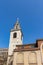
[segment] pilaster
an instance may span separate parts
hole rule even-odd
[[[41,59],[41,55],[40,51],[38,51],[36,52],[37,56],[37,65],[42,65]]]
[[[28,52],[24,52],[24,65],[29,65],[28,60]]]

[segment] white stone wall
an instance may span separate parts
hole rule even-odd
[[[11,55],[13,54],[13,51],[16,47],[16,45],[21,45],[22,43],[22,38],[21,40],[22,34],[20,30],[19,31],[14,31],[10,33],[10,37],[9,44],[8,55],[7,65],[8,65],[10,57],[8,56]],[[13,38],[13,34],[16,32],[17,34],[17,38]]]
[[[13,59],[13,65],[17,65],[17,56],[18,56],[18,53],[20,54],[23,54],[23,56],[21,60],[23,60],[24,62],[21,62],[21,64],[24,64],[24,65],[42,65],[42,61],[41,61],[41,54],[40,51],[26,51],[21,53],[21,52],[16,52],[14,53],[14,57],[13,57],[14,59]],[[19,57],[21,57],[22,55],[18,57],[18,60],[19,60]],[[31,57],[30,59],[29,57]],[[20,62],[19,65],[20,65]],[[33,59],[32,59],[33,58]],[[34,61],[33,60],[34,60]],[[33,62],[32,62],[33,61]]]
[[[43,44],[42,42],[40,47],[41,53],[41,60],[43,64]]]
[[[21,34],[22,36],[21,31],[14,31],[15,32],[11,32],[10,37],[9,48],[8,54],[11,55],[12,55],[13,51],[13,49],[17,48],[16,47],[16,45],[21,45],[22,43],[21,36]],[[17,34],[17,38],[13,38],[13,34],[16,32]]]

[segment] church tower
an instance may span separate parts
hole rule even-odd
[[[12,55],[13,55],[13,51],[16,47],[16,45],[22,45],[22,42],[23,36],[22,32],[19,22],[18,18],[15,24],[13,29],[11,29],[10,34],[10,38],[9,45],[8,54],[7,65],[9,65],[9,60]]]
[[[16,45],[22,45],[22,39],[23,37],[21,28],[19,22],[18,18],[14,26],[15,27],[11,30],[10,35],[10,41],[9,46],[8,55],[12,55],[13,53],[13,51],[16,47]]]

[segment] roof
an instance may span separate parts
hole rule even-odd
[[[0,51],[8,51],[8,48],[0,48]]]
[[[12,31],[16,31],[21,30],[20,24],[18,18],[14,26],[14,29],[10,30]]]
[[[37,43],[33,43],[33,45],[31,42],[30,44],[26,44],[20,45],[16,45],[17,47],[20,46],[26,46],[35,45]]]
[[[14,52],[25,51],[31,51],[40,50],[40,48],[35,46],[37,44],[26,44],[24,45],[16,45],[16,49],[14,49]]]
[[[40,50],[40,46],[42,41],[43,43],[43,39],[40,39],[36,40],[36,43],[30,44],[18,45],[16,45],[16,49],[14,49],[14,52],[25,51],[31,51]],[[39,44],[38,42],[39,40]],[[41,41],[41,42],[40,43],[40,41]]]
[[[40,48],[26,48],[28,49],[25,48],[23,49],[15,49],[14,52],[25,51],[33,51],[40,50]]]

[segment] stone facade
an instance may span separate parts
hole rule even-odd
[[[10,59],[9,63],[10,63],[9,65],[43,65],[43,40],[41,40],[42,42],[39,48],[39,45],[37,48],[36,44],[39,44],[37,43],[36,42],[35,47],[33,48],[29,46],[33,46],[28,44],[29,45],[17,45],[15,50],[14,48],[13,54]],[[38,40],[38,42],[39,42],[39,41]],[[12,64],[11,63],[12,62]]]
[[[11,30],[10,35],[10,41],[9,45],[8,54],[7,65],[43,65],[43,39],[36,40],[36,42],[32,44],[31,43],[29,44],[25,44],[24,46],[22,40],[23,36],[22,31],[18,22],[19,21],[17,21],[14,27],[15,28]]]
[[[37,42],[34,46],[33,48],[32,45],[27,44],[29,45],[18,45],[14,51],[13,58],[13,65],[15,64],[16,65],[43,65],[43,40],[38,40]],[[36,44],[40,44],[40,45],[37,46]],[[38,42],[39,42],[40,43],[38,43]]]
[[[0,48],[0,65],[6,65],[7,63],[8,51],[8,49],[6,48]]]

